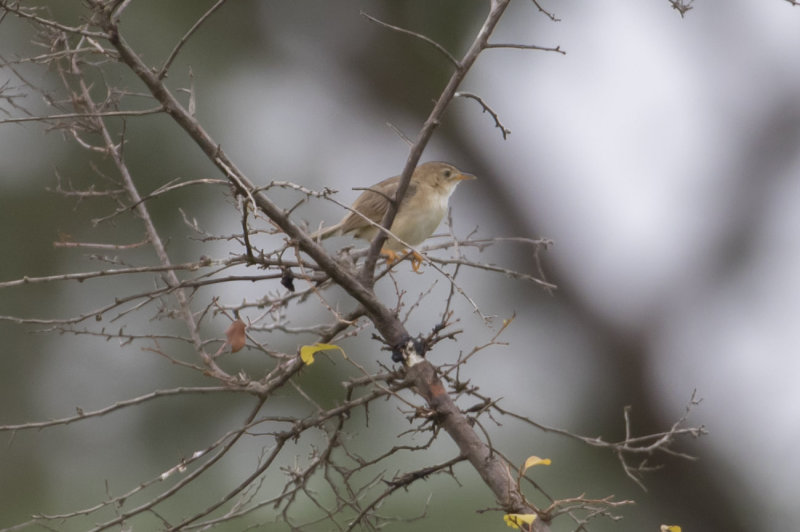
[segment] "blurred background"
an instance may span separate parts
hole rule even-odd
[[[661,523],[682,525],[684,531],[800,530],[797,465],[791,444],[800,437],[800,361],[800,237],[800,10],[781,0],[698,0],[683,20],[666,0],[616,2],[551,2],[558,23],[542,15],[531,2],[514,1],[491,41],[558,46],[567,54],[503,49],[485,51],[460,89],[482,96],[512,133],[505,141],[491,119],[472,99],[454,101],[422,160],[447,160],[480,178],[460,186],[451,203],[456,235],[547,237],[555,243],[543,257],[546,277],[560,288],[554,292],[484,273],[464,274],[460,283],[486,314],[517,318],[503,337],[509,346],[492,346],[469,363],[466,378],[508,408],[548,425],[610,440],[624,437],[623,408],[629,404],[636,434],[665,430],[684,413],[695,389],[702,401],[688,421],[708,428],[710,435],[678,446],[699,460],[657,459],[666,467],[645,477],[646,493],[627,478],[611,454],[513,424],[492,427],[494,442],[514,461],[531,454],[553,458],[554,465],[538,475],[553,495],[631,498],[638,504],[620,509],[623,521],[597,521],[589,530],[656,531]],[[414,137],[451,72],[449,63],[428,45],[370,23],[359,11],[434,38],[459,58],[469,46],[487,11],[487,1],[229,2],[193,37],[171,70],[170,87],[195,85],[198,118],[253,181],[289,180],[312,188],[337,188],[339,202],[352,202],[355,188],[400,173],[409,148],[387,123]],[[9,526],[34,514],[67,512],[131,488],[214,440],[226,416],[242,407],[235,398],[217,396],[158,403],[87,423],[9,436],[0,457],[0,526]],[[112,203],[78,201],[56,194],[56,172],[77,187],[96,180],[83,149],[36,124],[0,126],[1,281],[100,268],[85,252],[53,248],[62,233],[83,241],[129,243],[142,240],[138,227],[119,220],[93,228],[89,220],[113,211]],[[150,353],[90,337],[47,334],[2,319],[3,370],[0,374],[0,425],[50,419],[101,407],[158,388],[204,383]],[[129,120],[125,156],[145,192],[174,178],[220,177],[168,118]],[[450,478],[417,484],[393,509],[417,515],[430,495],[428,519],[394,526],[399,530],[504,530],[496,513],[474,514],[495,502],[473,472],[464,466],[459,490]],[[118,280],[112,283],[35,285],[2,290],[0,315],[49,318],[78,315],[130,290]],[[211,188],[162,198],[151,204],[177,262],[211,254],[187,235],[178,206],[217,232],[235,232],[240,223],[233,207]],[[159,65],[177,40],[212,2],[133,2],[121,20],[128,39],[149,63]],[[460,301],[466,335],[434,352],[434,362],[446,362],[493,335]],[[36,53],[29,27],[8,16],[0,25],[0,49],[5,60]],[[504,244],[485,250],[480,259],[535,272],[531,249]],[[312,225],[337,221],[342,210],[321,201],[297,213]],[[19,67],[32,84],[55,86],[52,71]],[[51,4],[58,15],[75,24],[85,15],[79,5]],[[216,295],[230,302],[241,300],[252,287],[231,287]],[[426,332],[437,319],[417,311],[410,325]],[[253,462],[233,462],[224,475],[246,474]],[[142,90],[120,69],[113,69],[114,82]],[[32,92],[23,105],[47,113],[41,97]],[[435,450],[440,461],[452,456],[451,442],[442,440]],[[147,331],[147,315],[125,325]],[[213,256],[224,256],[227,247],[214,243]],[[363,364],[378,367],[367,350]]]

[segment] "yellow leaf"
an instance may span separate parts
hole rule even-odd
[[[519,529],[523,525],[531,525],[536,518],[537,518],[536,514],[505,514],[503,518],[506,524],[510,527],[514,529]]]
[[[344,357],[347,358],[346,354],[342,348],[334,344],[319,343],[312,345],[305,345],[301,347],[300,352],[301,360],[308,366],[314,362],[314,356],[317,352],[334,349],[341,351]]]
[[[551,459],[543,459],[536,456],[529,456],[526,460],[523,466],[522,472],[523,474],[531,467],[538,465],[551,465]]]
[[[681,527],[676,525],[661,525],[660,529],[661,531],[662,532],[681,532]]]

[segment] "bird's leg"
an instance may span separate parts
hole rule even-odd
[[[412,251],[412,270],[416,273],[420,273],[419,269],[424,259],[422,255],[415,251]]]
[[[397,254],[393,251],[386,248],[383,248],[380,253],[380,254],[385,256],[387,265],[391,267],[395,263],[399,261]]]
[[[391,250],[385,248],[381,250],[381,255],[385,255],[387,264],[390,268],[394,264],[400,260],[397,253]],[[420,273],[419,271],[420,267],[424,260],[424,257],[417,252],[412,250],[412,256],[411,260],[412,264],[412,270],[416,273]]]

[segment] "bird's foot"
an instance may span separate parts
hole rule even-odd
[[[422,264],[424,259],[422,255],[415,251],[412,251],[412,269],[414,272],[420,274],[419,269]]]
[[[391,250],[385,248],[381,250],[381,255],[386,257],[387,266],[391,267],[401,259],[398,254]],[[416,273],[421,273],[419,270],[424,260],[424,257],[416,251],[411,251],[411,262],[412,270]]]
[[[386,257],[386,264],[390,267],[399,261],[398,254],[393,251],[385,248],[381,250],[380,254]]]

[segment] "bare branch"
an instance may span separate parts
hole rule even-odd
[[[155,108],[151,109],[123,111],[102,111],[95,113],[66,113],[53,115],[20,117],[4,119],[0,120],[0,125],[14,123],[37,122],[59,122],[66,120],[81,118],[100,118],[123,117],[139,117],[162,113],[163,108]]]
[[[359,13],[369,20],[379,25],[397,32],[415,37],[431,45],[449,60],[452,65],[457,69],[462,69],[461,65],[452,54],[441,45],[432,39],[422,34],[393,25],[384,22],[370,15],[363,11]]]
[[[248,412],[210,419],[208,430],[219,430],[192,451],[123,488],[120,496],[107,485],[106,499],[60,515],[40,515],[11,529],[68,525],[97,530],[141,527],[154,516],[165,530],[205,529],[246,517],[252,528],[258,515],[269,515],[295,530],[323,525],[341,530],[378,529],[390,521],[414,519],[426,515],[384,516],[379,507],[398,491],[438,473],[448,475],[458,484],[453,467],[463,461],[492,491],[499,512],[538,514],[530,531],[547,532],[551,519],[567,513],[581,528],[594,517],[618,518],[613,510],[629,502],[606,497],[554,499],[499,450],[495,428],[507,416],[533,429],[552,432],[616,454],[624,472],[638,483],[656,454],[690,458],[675,445],[683,437],[704,435],[704,427],[688,427],[687,414],[659,434],[636,435],[625,411],[625,439],[613,442],[573,434],[505,410],[498,399],[482,395],[462,370],[491,347],[506,345],[503,336],[514,316],[495,327],[464,282],[467,269],[556,288],[544,278],[538,255],[550,241],[513,238],[458,238],[450,224],[449,233],[420,247],[426,254],[427,273],[410,286],[392,265],[376,270],[381,249],[415,166],[454,97],[474,99],[491,117],[505,139],[509,133],[496,112],[478,95],[458,90],[480,53],[491,47],[562,51],[558,48],[488,43],[510,0],[492,0],[479,30],[460,60],[430,37],[361,14],[375,25],[424,41],[445,57],[454,70],[415,137],[394,130],[410,145],[399,188],[375,238],[366,249],[341,248],[334,256],[310,238],[299,208],[314,208],[320,199],[340,205],[331,189],[315,190],[286,179],[256,185],[205,130],[198,117],[193,74],[189,89],[171,89],[164,81],[186,45],[226,0],[216,0],[178,40],[160,65],[148,64],[133,45],[140,37],[126,19],[131,0],[85,0],[82,26],[69,26],[49,17],[47,10],[20,7],[18,3],[0,0],[0,16],[19,17],[40,32],[36,42],[45,52],[0,64],[20,81],[0,86],[7,118],[0,123],[37,123],[60,132],[86,155],[92,175],[56,173],[55,191],[73,204],[102,204],[102,212],[85,217],[95,230],[137,221],[140,235],[106,243],[107,236],[61,235],[53,246],[94,254],[84,257],[101,265],[0,282],[0,289],[77,280],[87,292],[123,279],[138,283],[79,302],[62,318],[0,316],[0,320],[38,326],[37,330],[107,343],[116,350],[134,345],[174,371],[178,379],[212,379],[210,386],[185,386],[183,381],[127,399],[107,399],[100,408],[45,420],[3,425],[0,430],[10,433],[95,423],[115,412],[152,403],[156,399],[231,392],[247,404]],[[217,169],[223,178],[166,178],[147,194],[125,155],[137,145],[127,126],[160,112],[171,118]],[[176,263],[169,244],[174,235],[159,234],[153,199],[198,185],[214,192],[228,210],[222,230],[188,202],[172,211],[193,250],[181,254],[199,260]],[[228,485],[215,483],[207,497],[177,511],[173,500],[201,477],[212,483],[211,469],[232,452],[251,452],[246,439],[262,449],[251,454],[252,466]],[[397,441],[386,448],[367,449],[351,435],[371,428],[377,408],[398,418]],[[503,241],[524,246],[531,259],[521,272],[473,257]],[[463,347],[461,310],[467,308],[490,324],[486,340]],[[445,340],[459,341],[457,361],[436,368],[424,356]],[[431,465],[424,458],[446,433],[455,445],[449,460]],[[52,72],[61,84],[37,86],[26,79],[28,68]],[[23,93],[39,95],[51,109],[33,112],[20,104]],[[120,66],[136,76],[147,90],[118,86]],[[431,320],[415,338],[405,328],[427,312]],[[532,484],[550,507],[538,507],[524,493]],[[308,347],[326,350],[312,367],[307,359]],[[378,358],[387,352],[404,365],[390,368]],[[324,400],[306,383],[327,381]],[[243,292],[226,289],[244,281],[254,288]],[[233,321],[238,327],[235,341],[223,330]],[[418,464],[401,472],[389,468],[398,462]],[[349,343],[372,332],[374,343]],[[213,259],[204,254],[211,245],[218,249]],[[210,418],[218,413],[214,407],[202,413]],[[288,408],[275,397],[292,398]],[[150,245],[156,260],[143,255]]]
[[[404,167],[400,175],[400,182],[395,197],[395,203],[390,205],[381,224],[385,228],[390,228],[397,213],[398,207],[408,188],[412,173],[435,129],[440,122],[449,104],[452,100],[459,86],[479,55],[485,48],[489,38],[508,5],[510,0],[494,0],[491,5],[488,15],[470,47],[451,76],[422,127],[414,144],[411,148]],[[370,251],[361,270],[360,279],[368,285],[374,276],[374,270],[378,255],[386,239],[386,233],[378,232],[370,246]]]
[[[498,114],[480,97],[470,92],[456,92],[453,97],[461,97],[474,99],[476,101],[481,105],[483,112],[487,112],[491,115],[495,122],[495,126],[500,129],[504,140],[506,140],[511,131],[506,128],[500,121]]]
[[[559,47],[561,46],[552,47],[548,47],[536,45],[528,45],[513,43],[491,43],[486,45],[486,49],[499,49],[503,48],[507,49],[511,49],[534,50],[558,53],[562,55],[566,55],[566,52]]]
[[[678,11],[681,17],[684,18],[687,12],[693,8],[692,3],[693,5],[694,0],[668,0],[674,10]],[[786,0],[791,2],[794,0]]]
[[[65,425],[98,417],[129,407],[139,405],[154,399],[178,395],[183,396],[187,394],[204,394],[236,391],[226,387],[182,387],[165,390],[159,390],[127,400],[118,402],[103,408],[93,411],[85,411],[77,407],[78,414],[74,416],[39,422],[29,422],[13,425],[0,425],[0,431],[16,431],[47,428],[60,425]]]
[[[158,79],[164,79],[171,65],[184,45],[188,42],[189,39],[210,16],[224,4],[227,0],[218,0],[215,4],[210,7],[193,25],[181,38],[165,61],[163,65],[159,70],[157,76]]]
[[[96,39],[104,39],[108,36],[103,33],[89,31],[85,27],[73,27],[61,24],[53,20],[40,17],[34,13],[40,8],[27,8],[20,6],[18,2],[10,0],[0,0],[0,7],[11,13],[45,27],[51,28],[66,33],[79,35]]]
[[[560,22],[560,19],[554,15],[555,14],[547,10],[542,7],[538,0],[532,0],[535,6],[537,7],[538,11],[546,16],[553,22]]]

